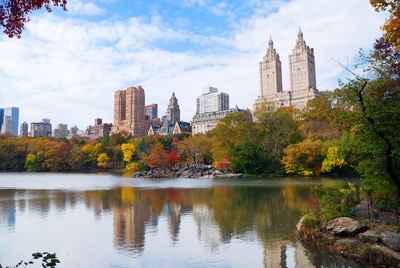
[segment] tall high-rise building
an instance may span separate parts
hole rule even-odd
[[[114,123],[112,129],[112,133],[116,133],[122,131],[122,130],[127,131],[136,137],[146,136],[149,124],[145,117],[145,94],[144,89],[140,86],[136,87],[130,87],[124,90],[119,90],[115,92],[114,97]]]
[[[202,90],[202,95],[197,97],[196,100],[196,113],[204,113],[221,111],[225,110],[229,110],[229,95],[226,93],[220,92],[219,93],[217,88],[209,86],[205,86]]]
[[[179,122],[180,120],[180,111],[177,98],[176,98],[174,93],[173,92],[171,99],[170,97],[169,104],[167,110],[166,119],[171,122]]]
[[[216,127],[220,119],[224,118],[227,114],[244,111],[237,107],[230,109],[229,106],[229,96],[227,93],[219,92],[217,88],[209,86],[205,86],[202,90],[202,95],[196,98],[196,113],[192,119],[191,123],[192,129],[192,135],[200,133],[205,133],[211,130]]]
[[[28,125],[25,121],[21,124],[20,129],[20,136],[23,137],[27,137],[28,135]]]
[[[1,109],[0,114],[1,118],[0,121],[1,125],[0,126],[0,130],[1,134],[3,134],[8,133],[18,137],[19,121],[19,108],[17,107],[7,107],[3,109]]]
[[[308,101],[318,96],[318,92],[316,84],[316,71],[315,64],[314,49],[306,45],[301,29],[299,29],[295,46],[292,51],[292,53],[289,57],[290,91],[282,91],[282,76],[281,63],[278,54],[273,46],[273,42],[271,36],[269,41],[267,51],[263,58],[263,61],[259,63],[260,81],[260,94],[254,104],[254,111],[266,104],[271,105],[275,107],[290,106],[300,109],[304,108]]]
[[[158,105],[153,103],[154,104],[146,105],[145,108],[145,113],[147,117],[148,115],[149,120],[154,120],[152,119],[158,118]]]
[[[261,94],[262,96],[274,94],[278,92],[282,92],[282,79],[281,62],[278,54],[273,46],[273,42],[271,36],[270,38],[266,54],[263,57],[263,61],[259,63],[260,78],[261,88]]]

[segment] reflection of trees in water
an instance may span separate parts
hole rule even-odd
[[[19,195],[18,204],[20,208],[34,209],[45,217],[51,207],[55,207],[57,211],[64,211],[68,207],[74,207],[78,203],[83,201],[87,210],[93,212],[96,217],[100,217],[105,213],[113,213],[114,221],[114,242],[116,246],[125,248],[129,251],[142,252],[144,245],[145,234],[147,226],[156,226],[161,215],[166,216],[168,220],[168,226],[172,242],[178,242],[182,215],[192,215],[198,225],[199,240],[211,247],[217,247],[221,243],[229,243],[233,237],[244,237],[257,235],[265,247],[274,247],[273,241],[277,239],[288,238],[292,232],[306,201],[307,189],[292,187],[272,187],[220,186],[221,187],[190,189],[138,189],[127,187],[122,187],[109,190],[93,190],[82,192],[74,192],[51,190],[43,190],[15,191],[7,193],[7,199],[11,199],[10,194],[14,196]],[[12,213],[12,207],[15,207],[15,203],[9,204],[0,203],[2,211]],[[5,191],[0,192],[5,195]]]

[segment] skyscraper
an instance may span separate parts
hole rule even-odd
[[[260,94],[254,104],[254,110],[258,109],[264,104],[269,104],[275,107],[290,106],[300,109],[304,108],[308,101],[318,96],[318,91],[316,87],[316,71],[315,64],[314,49],[307,46],[300,28],[299,27],[296,43],[289,58],[290,90],[286,91],[282,91],[282,76],[281,63],[278,54],[273,46],[273,42],[271,36],[268,45],[267,51],[263,58],[263,61],[259,63],[260,81]]]
[[[124,90],[119,90],[115,92],[114,97],[114,123],[112,129],[112,133],[116,133],[122,131],[122,130],[127,131],[136,137],[146,136],[149,124],[145,117],[145,94],[144,89],[140,86],[136,87],[130,87]]]
[[[174,93],[173,92],[172,96],[169,101],[169,106],[168,104],[166,119],[171,122],[179,122],[180,120],[180,111],[177,98],[176,98]]]
[[[6,108],[0,110],[1,122],[0,120],[1,126],[0,124],[1,134],[9,133],[15,136],[18,136],[19,120],[19,108],[17,107],[6,107]]]

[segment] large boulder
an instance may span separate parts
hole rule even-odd
[[[362,233],[359,233],[357,236],[361,241],[366,242],[375,242],[375,243],[379,241],[380,237],[380,233],[376,231],[370,230],[368,230]]]
[[[386,231],[385,231],[380,234],[380,239],[382,242],[384,244],[391,249],[398,252],[400,251],[400,234],[392,232]]]
[[[341,217],[332,220],[327,224],[326,229],[328,231],[332,233],[337,236],[354,236],[360,233],[365,231],[369,228],[368,227],[351,218],[347,217]]]

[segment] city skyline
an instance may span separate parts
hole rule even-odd
[[[338,60],[350,66],[359,49],[371,50],[375,39],[382,35],[381,27],[386,17],[384,13],[376,13],[367,1],[360,0],[348,1],[319,1],[303,0],[281,1],[235,1],[231,2],[199,0],[195,1],[171,1],[141,4],[137,2],[129,6],[125,1],[96,1],[84,2],[73,0],[68,2],[69,12],[65,13],[54,7],[52,14],[41,11],[33,12],[21,39],[10,39],[4,34],[0,35],[0,107],[20,107],[20,122],[35,122],[48,117],[55,124],[62,123],[82,129],[91,124],[94,118],[102,118],[104,122],[113,122],[113,95],[116,90],[139,85],[146,89],[146,104],[157,103],[161,118],[167,109],[169,96],[174,92],[179,100],[182,121],[190,121],[196,111],[196,97],[203,85],[212,85],[229,94],[231,107],[251,108],[259,93],[258,61],[264,54],[271,35],[281,57],[291,53],[300,26],[308,42],[315,50],[318,90],[332,90],[338,86],[337,80],[351,76],[333,60]],[[286,59],[282,57],[283,90],[289,90],[288,65]]]

